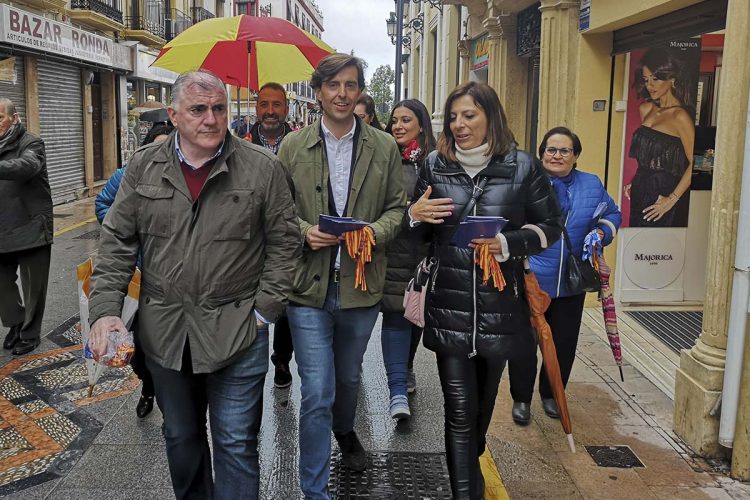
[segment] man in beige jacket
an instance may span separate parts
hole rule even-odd
[[[140,149],[132,158],[116,198],[104,223],[90,301],[92,351],[98,356],[105,351],[109,331],[126,329],[118,317],[139,249],[142,253],[142,284],[139,314],[139,336],[154,381],[157,401],[164,415],[167,452],[174,492],[178,499],[197,498],[229,499],[258,497],[258,467],[257,436],[261,423],[263,385],[268,366],[268,324],[280,317],[292,286],[292,275],[300,250],[301,239],[291,195],[283,168],[272,154],[227,132],[227,95],[223,83],[211,73],[200,71],[181,75],[173,86],[173,101],[168,113],[177,130],[165,142]],[[213,447],[213,475],[206,430],[206,409],[209,413]]]

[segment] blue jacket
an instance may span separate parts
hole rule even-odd
[[[96,196],[95,203],[95,213],[99,223],[101,224],[114,201],[122,179],[127,164],[114,172],[98,195]]]
[[[604,233],[603,245],[607,245],[611,243],[621,223],[621,212],[602,184],[598,177],[592,174],[573,170],[573,179],[568,188],[568,194],[570,201],[570,208],[567,214],[563,214],[563,220],[571,242],[572,249],[581,258],[583,251],[584,239],[592,229],[599,227]],[[563,267],[568,255],[566,245],[561,239],[541,253],[530,257],[530,265],[537,278],[542,289],[553,298],[571,296],[563,276],[565,271]],[[592,217],[600,203],[605,203],[606,207],[596,220]]]
[[[96,197],[95,202],[95,214],[100,224],[100,226],[114,201],[123,177],[127,165],[124,166],[116,170]],[[136,262],[137,268],[141,268],[141,253],[140,251]]]

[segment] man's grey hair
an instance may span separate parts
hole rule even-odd
[[[14,116],[17,112],[15,104],[9,99],[4,97],[0,97],[0,103],[3,107],[6,115]]]
[[[220,91],[224,96],[224,100],[228,103],[228,95],[225,85],[221,79],[213,73],[207,70],[198,70],[184,73],[179,76],[173,85],[172,92],[172,98],[171,107],[177,110],[180,102],[186,89],[196,86],[207,91]]]

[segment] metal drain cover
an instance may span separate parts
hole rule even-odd
[[[101,230],[97,229],[95,230],[83,233],[71,239],[78,240],[98,240],[100,236],[100,231]]]
[[[341,456],[339,452],[332,457],[329,488],[333,497],[339,499],[367,499],[390,500],[413,499],[433,499],[438,500],[451,498],[450,485],[444,453],[377,452],[369,452],[370,463],[365,472],[354,472],[339,465]]]
[[[622,468],[645,467],[629,446],[584,446],[596,464],[601,467]]]

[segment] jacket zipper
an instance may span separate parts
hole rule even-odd
[[[476,265],[474,264],[475,258],[475,249],[472,252],[472,277],[473,319],[472,346],[472,352],[468,354],[468,358],[471,359],[477,355],[476,345],[477,327],[477,302],[476,279]],[[441,175],[467,175],[470,179],[472,185],[475,186],[474,179],[465,172],[453,172],[447,173],[441,172]],[[432,288],[434,291],[434,287],[437,275],[437,267],[433,279]],[[473,208],[473,215],[476,215],[476,202]]]
[[[477,355],[476,343],[477,329],[477,303],[476,268],[475,259],[477,250],[473,249],[472,254],[472,275],[473,305],[473,322],[472,345],[472,352],[468,356],[469,360]],[[473,208],[473,215],[476,215],[476,203]]]
[[[561,235],[561,243],[560,260],[558,273],[557,294],[555,295],[559,296],[560,294],[561,279],[562,273],[564,255],[565,241],[565,235],[564,231]],[[570,210],[566,216],[566,219],[564,223],[564,227],[567,228],[567,223],[569,218]]]
[[[432,277],[432,282],[430,286],[430,293],[434,292],[437,279],[437,276],[440,263],[440,259],[436,256],[435,268]],[[463,175],[461,174],[469,175],[462,172],[451,172],[449,173],[441,173],[441,175],[453,176],[458,175]]]

